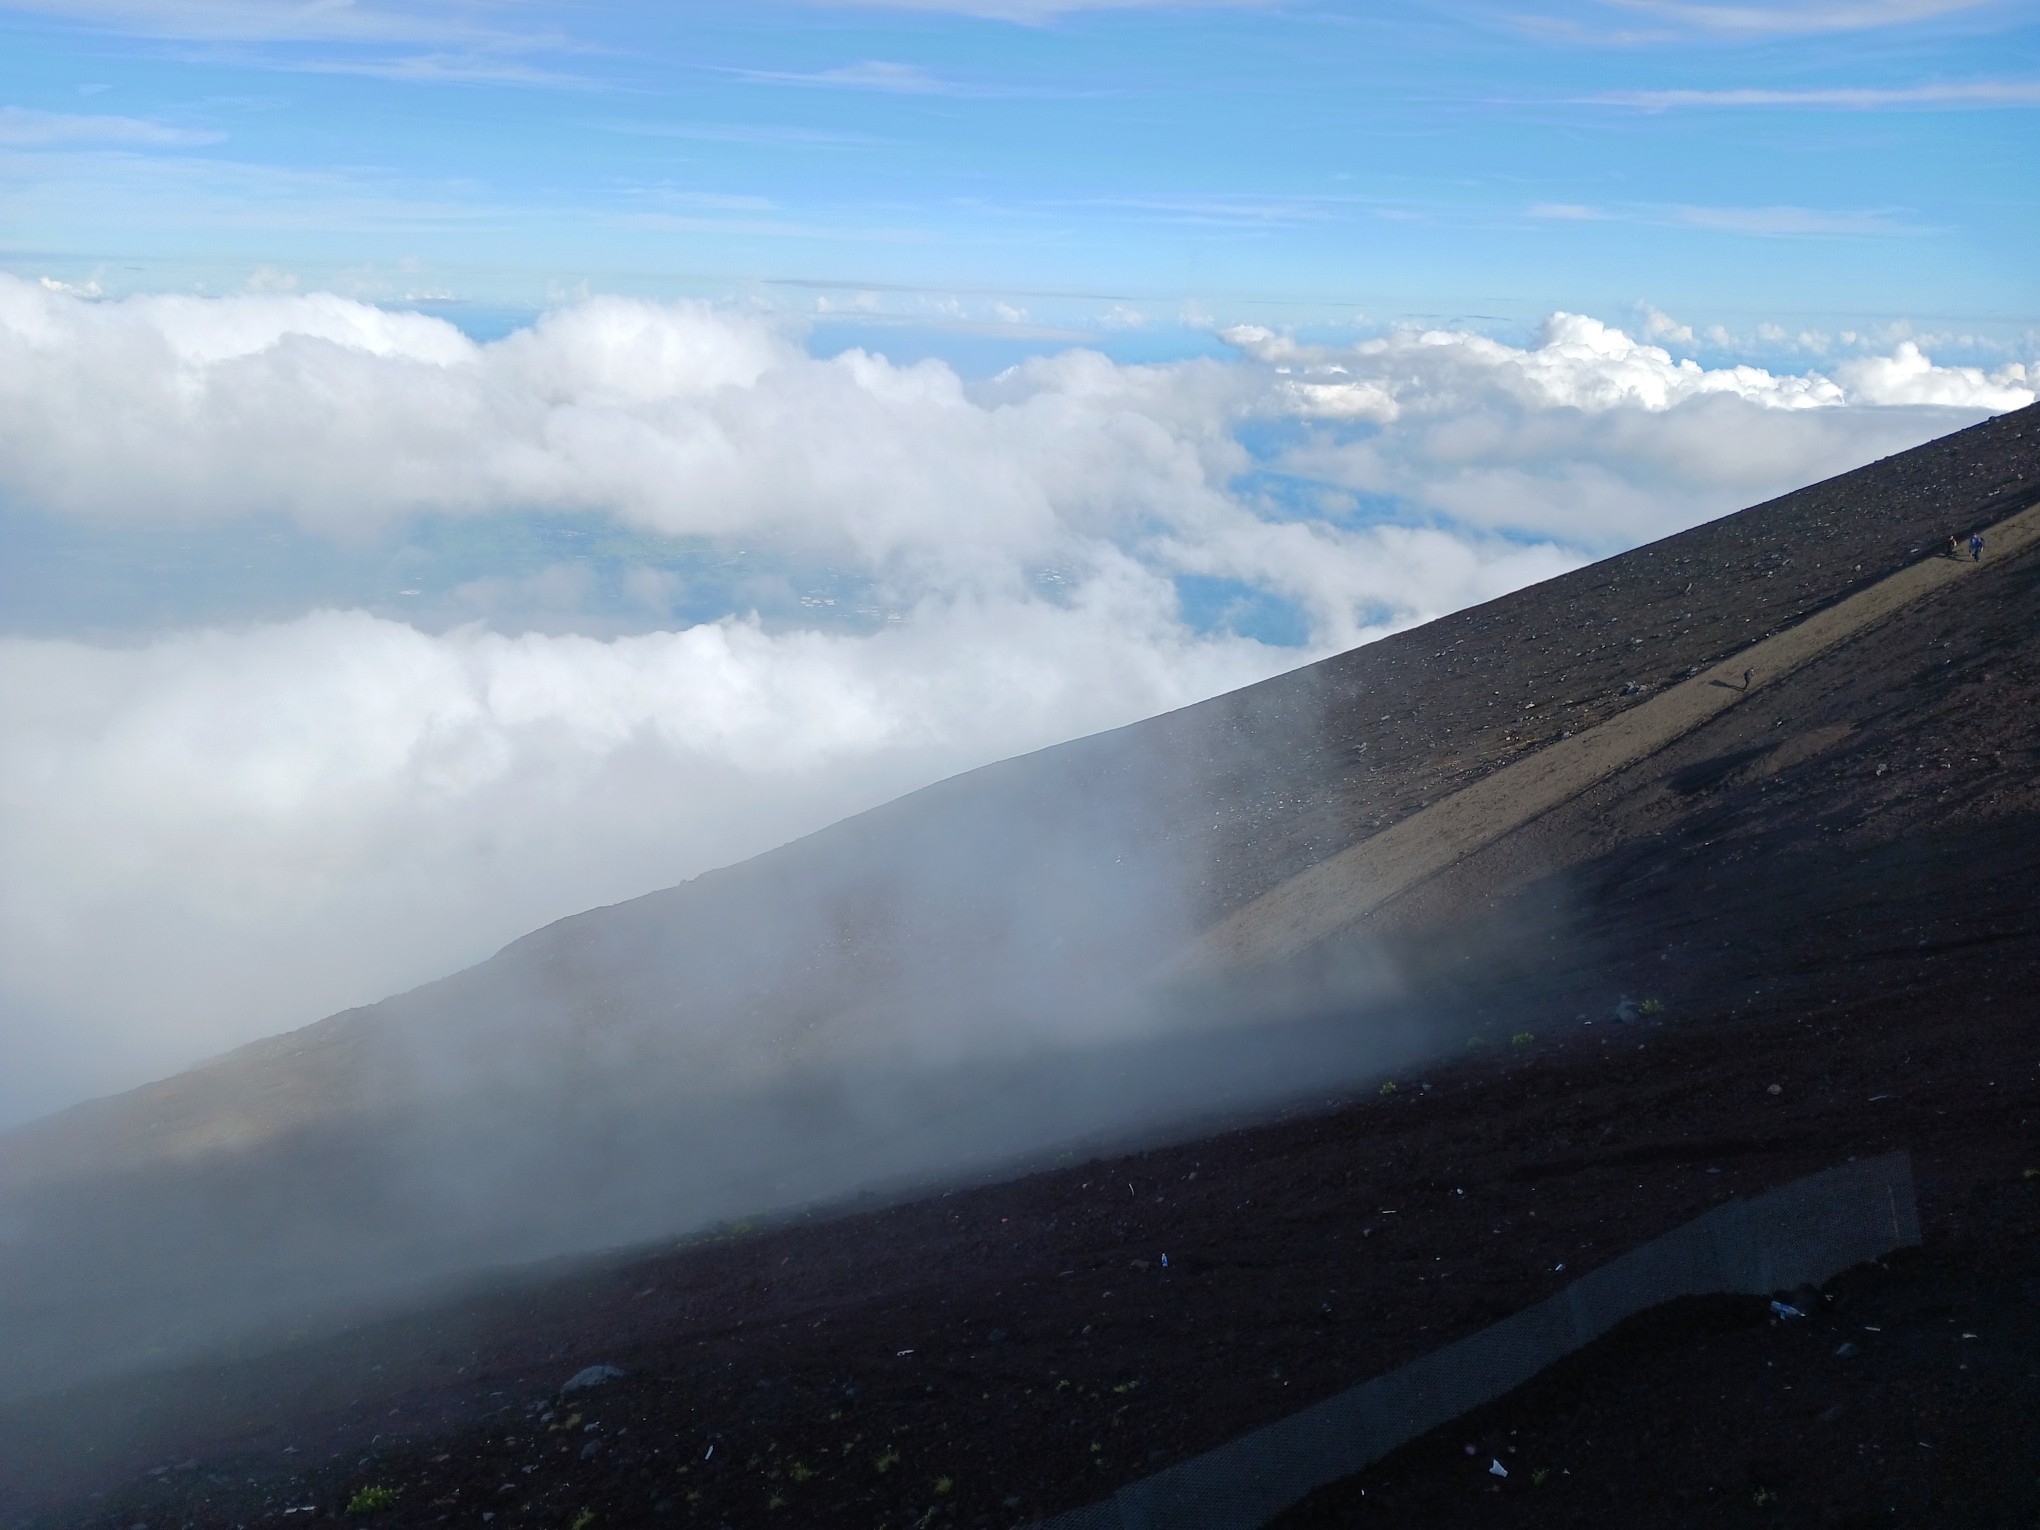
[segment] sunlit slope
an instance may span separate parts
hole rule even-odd
[[[1399,897],[1593,788],[1652,758],[1766,688],[1819,663],[1897,614],[1937,596],[1960,599],[1955,583],[1982,573],[1982,547],[1972,553],[1925,557],[1748,646],[1716,665],[1694,671],[1624,712],[1560,739],[1313,865],[1220,919],[1171,960],[1166,973],[1178,982],[1283,961],[1360,923]],[[2040,542],[2040,503],[1980,530],[1994,567]]]
[[[1548,774],[1546,797],[1576,805],[1613,778],[1557,769],[1598,740],[1641,732],[1618,768],[1654,747],[1650,710],[1709,695],[1755,645],[1794,641],[1910,580],[1928,605],[1962,599],[1971,574],[1933,558],[1951,535],[2003,522],[2040,498],[2040,411],[2030,410],[1210,703],[958,777],[734,868],[537,931],[477,968],[0,1137],[1,1389],[48,1383],[60,1368],[159,1357],[250,1321],[291,1322],[321,1303],[490,1260],[527,1257],[1025,1152],[1068,1136],[1249,1102],[1422,1047],[1421,1027],[1387,1013],[1419,981],[1388,963],[1346,988],[1339,970],[1290,991],[1198,985],[1196,975],[1280,962],[1351,930],[1379,890],[1366,860],[1403,840],[1435,856],[1425,817],[1500,792],[1509,773]],[[1498,816],[1466,845],[1492,894],[1586,853],[1571,845],[1523,855],[1523,814]],[[1402,903],[1449,927],[1469,901],[1426,870],[1401,886]],[[1289,999],[1307,1045],[1237,1024],[1278,1016]],[[1979,574],[1975,600],[2008,598]]]

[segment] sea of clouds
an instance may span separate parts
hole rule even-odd
[[[1229,355],[1134,366],[1082,348],[1041,355],[987,380],[860,350],[818,357],[783,320],[727,307],[589,299],[483,345],[443,320],[325,295],[92,299],[0,276],[0,506],[14,521],[89,526],[99,538],[284,526],[343,555],[425,524],[537,515],[836,572],[871,620],[826,622],[767,596],[682,623],[655,615],[676,575],[648,565],[625,582],[648,600],[636,622],[413,621],[382,608],[318,606],[277,619],[141,625],[122,635],[0,635],[0,1124],[164,1072],[206,1054],[448,972],[545,920],[681,881],[958,770],[1217,694],[2032,401],[2040,368],[1939,366],[1910,341],[1801,374],[1702,365],[1591,318],[1559,313],[1522,346],[1464,331],[1400,327],[1328,343],[1243,326],[1220,331]]]

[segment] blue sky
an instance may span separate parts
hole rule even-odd
[[[2040,10],[1999,0],[1786,0],[1765,4],[1552,0],[1550,4],[950,4],[304,4],[262,0],[20,0],[0,5],[0,173],[7,268],[120,290],[294,281],[384,300],[460,298],[472,327],[582,290],[740,297],[806,311],[852,307],[1028,341],[1027,326],[1097,329],[1105,315],[1310,323],[1415,315],[1527,324],[1556,307],[1606,313],[1644,300],[1689,319],[1783,323],[1900,318],[1978,334],[2016,334],[2035,321]]]
[[[1033,0],[718,5],[297,0],[0,0],[0,877],[0,1126],[447,973],[543,922],[684,880],[961,770],[1213,696],[2035,401],[2040,383],[2037,7],[1979,0],[1550,0],[1546,3],[1046,4]]]

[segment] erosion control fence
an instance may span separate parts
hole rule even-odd
[[[1312,1491],[1363,1469],[1402,1445],[1510,1391],[1634,1314],[1681,1296],[1729,1293],[1767,1294],[1825,1282],[1845,1270],[1920,1241],[1910,1157],[1903,1151],[1832,1168],[1746,1200],[1733,1200],[1597,1269],[1537,1305],[1393,1371],[1119,1490],[1110,1499],[1039,1522],[1032,1530],[1256,1530]]]

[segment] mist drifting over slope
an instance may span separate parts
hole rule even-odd
[[[10,1060],[0,1119],[17,1119],[450,972],[541,923],[726,865],[953,772],[1210,696],[2031,400],[2026,369],[1945,367],[1897,337],[1797,375],[1679,358],[1680,326],[1646,314],[1655,341],[1569,314],[1518,345],[1462,330],[1391,328],[1326,341],[1231,328],[1228,357],[1132,366],[1083,349],[1041,355],[989,379],[858,350],[818,357],[780,320],[738,309],[591,299],[482,345],[441,320],[321,295],[95,301],[0,277],[0,512],[16,545],[55,548],[40,569],[132,539],[163,561],[123,588],[161,592],[0,638],[0,836],[0,1042]],[[263,593],[229,572],[288,566],[363,570],[353,584],[304,579]]]

